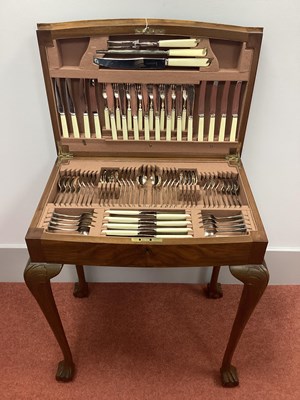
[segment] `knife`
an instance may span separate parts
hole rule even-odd
[[[127,232],[140,233],[154,233],[152,234],[158,233],[162,233],[183,234],[187,234],[187,233],[192,231],[192,229],[190,228],[184,227],[180,228],[172,227],[169,228],[165,227],[144,227],[140,228],[138,227],[136,228],[132,228],[127,230],[119,229],[120,230],[114,229],[110,229],[105,232],[109,232],[110,231],[123,233]]]
[[[104,100],[105,103],[104,110],[105,128],[106,130],[110,130],[110,120],[108,106],[107,96],[106,85],[107,84],[103,83],[102,88],[102,96]]]
[[[138,116],[138,110],[137,95],[136,88],[134,84],[131,84],[130,89],[131,106],[132,112],[133,127],[134,135],[134,140],[139,140],[139,135]]]
[[[136,231],[132,231],[112,230],[102,230],[102,234],[103,233],[107,236],[113,236],[134,237],[149,237],[153,238],[166,239],[170,238],[175,239],[193,238],[193,236],[188,234],[184,235],[178,234],[160,234],[156,235],[155,233],[157,233],[155,231],[145,232],[141,231],[141,232]]]
[[[177,130],[177,141],[182,141],[182,106],[183,102],[182,91],[182,87],[181,85],[177,85],[176,88],[176,110]]]
[[[154,108],[155,124],[155,139],[156,141],[160,141],[160,94],[159,94],[157,85],[154,85],[153,88],[153,104]]]
[[[209,142],[214,141],[215,121],[216,109],[217,95],[218,85],[218,81],[214,81],[213,84],[210,99],[210,120],[209,127],[208,140]]]
[[[154,56],[177,57],[205,57],[207,54],[207,48],[200,48],[198,49],[181,49],[159,50],[151,50],[143,49],[139,50],[133,49],[135,50],[129,49],[118,49],[100,50],[96,50],[96,54],[104,54],[131,55],[141,55]]]
[[[205,107],[205,99],[206,91],[207,81],[202,81],[200,87],[199,101],[198,112],[199,119],[198,122],[198,141],[204,141],[204,127]]]
[[[90,82],[89,87],[89,94],[91,105],[91,109],[93,114],[95,129],[95,137],[100,139],[102,135],[100,123],[98,109],[97,96],[98,98],[98,83],[95,79],[90,79],[89,82]]]
[[[122,128],[123,136],[123,140],[128,140],[128,136],[127,119],[127,108],[126,110],[127,104],[126,97],[126,93],[125,89],[124,84],[119,84],[119,91],[121,108]]]
[[[64,108],[60,91],[59,82],[59,81],[56,77],[54,80],[54,88],[56,100],[56,104],[60,118],[62,130],[62,136],[65,138],[69,138],[69,134],[67,124]]]
[[[166,85],[166,104],[165,102],[166,108],[166,115],[167,113],[166,122],[166,141],[171,141],[172,120],[172,90],[170,85]]]
[[[80,138],[78,125],[75,107],[72,99],[71,94],[70,79],[66,79],[65,81],[65,85],[66,95],[69,112],[71,116],[73,131],[74,138]]]
[[[131,70],[140,69],[164,69],[167,67],[207,67],[210,65],[211,59],[207,58],[146,58],[142,57],[136,58],[100,58],[94,57],[94,63],[100,66],[111,69],[127,69]]]
[[[150,41],[131,40],[127,41],[122,41],[108,40],[107,43],[109,48],[128,48],[137,49],[147,47],[157,48],[166,47],[174,48],[178,47],[183,48],[196,47],[200,41],[199,39],[188,38],[190,39],[172,39],[168,40]]]
[[[131,103],[130,86],[129,84],[126,84],[126,90],[127,108],[127,122],[128,130],[132,130],[132,114]]]
[[[86,83],[85,79],[80,79],[80,83],[81,101],[84,107],[83,118],[84,126],[84,130],[85,138],[89,138],[91,137],[89,120],[88,111],[88,105],[86,93]]]
[[[116,126],[117,130],[121,130],[121,120],[120,105],[120,101],[119,88],[118,84],[112,83],[114,84],[112,84],[115,101],[115,112]]]
[[[106,86],[107,99],[108,109],[110,117],[110,121],[112,137],[113,140],[117,140],[117,133],[115,117],[114,110],[114,95],[112,85],[111,83],[107,83]]]
[[[188,122],[187,139],[188,141],[192,141],[193,139],[193,113],[194,105],[195,89],[193,85],[188,85],[187,90],[187,108]]]
[[[160,227],[186,227],[191,223],[188,221],[149,221],[145,220],[143,221],[139,221],[132,223],[118,223],[112,222],[106,223],[102,226],[104,226],[111,229],[127,229],[148,228],[153,228],[157,226]]]
[[[159,93],[161,106],[160,115],[160,127],[161,131],[164,131],[165,127],[165,108],[166,108],[165,104],[166,96],[165,90],[165,86],[164,84],[160,84],[159,87]]]
[[[238,115],[240,99],[240,95],[241,91],[242,81],[237,81],[234,92],[234,95],[232,105],[232,119],[230,135],[229,141],[232,142],[236,141],[237,124],[238,120]]]
[[[149,102],[147,86],[146,84],[142,84],[141,91],[142,89],[142,102],[144,118],[144,130],[145,140],[150,140],[149,120]]]
[[[224,87],[221,102],[221,119],[219,133],[219,141],[222,142],[225,140],[225,132],[226,122],[227,112],[228,98],[230,86],[231,81],[226,81]]]
[[[183,210],[178,210],[166,211],[168,210],[161,211],[157,211],[149,209],[150,210],[125,210],[111,209],[107,209],[109,210],[105,210],[105,212],[110,214],[127,215],[148,215],[146,216],[165,215],[165,216],[172,215],[170,216],[177,215],[186,216],[190,217],[192,215],[188,213],[187,213]]]

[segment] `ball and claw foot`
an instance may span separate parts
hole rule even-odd
[[[216,287],[211,287],[210,283],[208,283],[206,288],[205,289],[205,293],[207,298],[214,299],[218,299],[223,297],[223,293],[221,284],[219,283],[217,283]]]
[[[74,288],[73,293],[74,297],[81,298],[88,297],[89,293],[89,291],[88,284],[83,285],[78,282],[77,282],[74,284]]]
[[[229,367],[223,367],[220,369],[221,375],[222,385],[225,387],[234,387],[239,385],[239,381],[236,368],[234,366],[230,365]]]
[[[56,375],[56,380],[59,381],[68,382],[72,380],[74,376],[75,368],[75,366],[73,362],[70,363],[64,360],[59,362]]]

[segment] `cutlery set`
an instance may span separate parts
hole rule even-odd
[[[237,136],[238,116],[242,101],[242,81],[201,81],[199,85],[183,84],[151,84],[99,83],[96,79],[54,78],[53,86],[58,114],[60,118],[61,132],[63,138],[70,138],[126,140],[185,141],[212,142],[236,142]]]
[[[201,212],[201,217],[204,230],[204,236],[213,236],[236,235],[240,235],[247,234],[248,230],[247,224],[242,213],[226,215],[215,216],[214,214]]]
[[[200,205],[204,208],[240,208],[242,204],[238,174],[226,172],[202,172],[198,173],[196,169],[187,169],[160,167],[156,165],[144,164],[139,167],[103,168],[99,171],[93,170],[75,170],[69,169],[62,171],[57,182],[57,190],[53,202],[57,206],[67,206],[71,205],[82,206],[88,206],[95,204],[102,206],[134,206],[183,207],[195,207]]]

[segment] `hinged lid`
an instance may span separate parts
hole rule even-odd
[[[186,21],[126,19],[72,22],[49,24],[39,24],[37,33],[52,122],[59,158],[64,160],[68,156],[89,156],[190,157],[228,157],[232,160],[241,154],[246,128],[262,38],[262,28],[251,28]]]

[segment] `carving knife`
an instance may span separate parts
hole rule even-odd
[[[115,117],[114,110],[114,95],[112,85],[111,83],[107,83],[106,86],[107,99],[108,109],[110,117],[110,121],[112,137],[113,140],[117,140],[117,133]]]
[[[71,94],[70,79],[66,79],[65,82],[66,95],[68,106],[69,112],[71,116],[73,131],[74,138],[80,138],[78,125],[75,107],[73,102]]]
[[[54,79],[54,88],[56,100],[56,104],[60,118],[62,130],[62,135],[64,138],[68,138],[69,136],[65,113],[60,90],[59,81],[58,79]]]
[[[221,102],[221,119],[219,133],[219,141],[222,142],[225,140],[225,133],[226,123],[227,111],[228,97],[230,86],[231,81],[226,81],[224,87]]]
[[[235,88],[232,106],[232,121],[231,126],[230,137],[229,141],[232,142],[236,141],[236,136],[238,119],[238,115],[240,99],[240,95],[241,91],[242,81],[237,81]]]
[[[99,66],[111,69],[127,69],[131,70],[140,69],[153,69],[155,70],[160,69],[164,69],[168,67],[207,67],[210,65],[211,59],[204,57],[206,58],[146,58],[142,57],[136,58],[99,58],[95,57],[93,62]]]
[[[200,41],[199,39],[190,38],[186,39],[172,39],[168,40],[150,41],[146,41],[134,40],[124,41],[108,40],[107,43],[109,48],[120,49],[128,48],[137,49],[148,47],[155,48],[177,48],[175,47],[184,48],[189,48],[196,47]]]
[[[214,81],[213,84],[210,99],[210,121],[209,126],[208,141],[210,142],[214,141],[215,122],[216,108],[217,95],[218,85],[218,81]]]
[[[193,85],[188,85],[187,90],[187,108],[188,122],[187,139],[188,141],[192,141],[193,139],[193,113],[194,105],[195,89]]]
[[[200,86],[199,103],[198,114],[199,118],[198,123],[198,141],[204,141],[204,127],[205,107],[205,99],[207,82],[206,81],[202,81]]]
[[[200,48],[198,49],[178,49],[162,50],[132,49],[118,49],[100,50],[96,50],[96,54],[101,54],[110,55],[114,54],[119,55],[135,55],[140,56],[144,55],[151,56],[179,57],[205,57],[207,54],[207,48]]]

